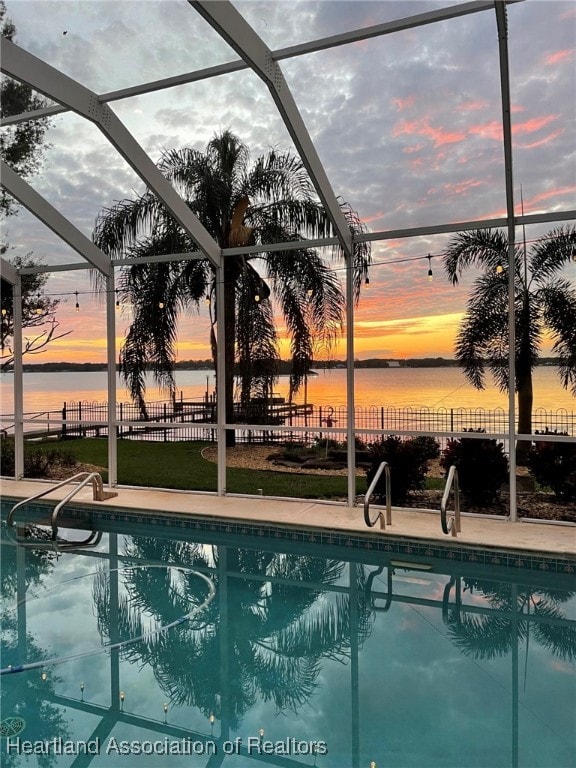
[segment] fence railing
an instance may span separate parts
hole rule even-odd
[[[391,434],[404,431],[448,433],[482,429],[489,433],[506,433],[508,429],[508,414],[504,409],[466,408],[432,408],[357,406],[355,410],[355,427],[365,442],[372,442],[378,435],[362,430],[377,430]],[[313,442],[324,428],[331,440],[345,441],[347,426],[347,410],[345,406],[296,405],[277,401],[270,403],[253,403],[246,407],[236,406],[235,421],[243,425],[265,425],[270,428],[237,432],[238,441],[253,442],[291,439],[288,427],[294,428],[294,439]],[[189,402],[167,400],[147,403],[148,418],[144,420],[139,410],[132,402],[117,402],[115,416],[120,438],[169,441],[182,440],[216,440],[216,403],[212,400]],[[107,435],[108,407],[106,402],[65,402],[61,411],[47,411],[24,414],[24,429],[28,438],[49,435],[65,437],[102,436]],[[539,408],[534,410],[532,418],[532,432],[557,431],[576,437],[576,412],[565,409],[549,410]],[[1,428],[5,433],[13,431],[13,414],[3,415]]]

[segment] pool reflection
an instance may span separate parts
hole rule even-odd
[[[272,765],[367,766],[371,762],[401,766],[459,766],[465,749],[469,766],[502,765],[568,765],[575,743],[570,723],[575,704],[576,594],[567,579],[504,572],[497,582],[480,571],[464,574],[439,562],[428,571],[373,554],[370,564],[352,560],[358,553],[330,557],[281,550],[281,544],[261,539],[209,545],[164,530],[161,535],[127,536],[109,532],[97,550],[66,554],[58,560],[48,552],[2,544],[2,666],[39,663],[34,670],[2,675],[2,719],[19,718],[26,724],[19,738],[43,743],[53,738],[98,742],[98,762],[159,766],[197,765],[251,766],[257,761]],[[59,754],[37,755],[38,766],[90,765],[93,754]],[[91,658],[73,658],[95,633],[103,646],[126,644]],[[206,607],[166,631],[161,630],[204,603],[207,585],[193,573],[202,573],[213,582],[217,595]],[[116,745],[153,743],[165,752],[139,753]],[[13,752],[3,755],[3,763],[11,768],[31,759]],[[42,667],[43,658],[63,662]]]

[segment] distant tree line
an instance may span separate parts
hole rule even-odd
[[[458,367],[458,361],[453,359],[439,357],[437,358],[414,358],[395,360],[389,360],[381,358],[373,358],[365,360],[354,360],[354,369],[374,369],[395,367],[406,368],[421,368]],[[63,362],[29,363],[23,365],[23,371],[28,372],[95,372],[107,370],[107,363],[85,363]],[[214,370],[212,359],[188,360],[176,362],[174,366],[176,370],[191,370],[210,371]],[[345,367],[345,360],[332,360],[330,361],[314,361],[314,369],[322,370]],[[276,362],[277,370],[277,375],[291,375],[291,361],[280,360]],[[559,359],[551,357],[539,358],[538,365],[555,366],[559,364]],[[117,370],[120,370],[120,366],[116,365]]]

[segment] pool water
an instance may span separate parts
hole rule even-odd
[[[1,765],[6,766],[90,766],[158,768],[192,766],[243,768],[257,765],[380,768],[518,767],[565,768],[576,765],[576,585],[572,576],[507,569],[468,568],[445,562],[396,561],[383,553],[289,547],[267,538],[218,536],[213,543],[194,539],[194,531],[133,525],[130,534],[111,524],[96,548],[58,554],[2,540]]]

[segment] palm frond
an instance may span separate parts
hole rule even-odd
[[[546,648],[552,653],[558,657],[572,663],[576,660],[576,629],[572,626],[568,626],[555,623],[557,621],[562,620],[566,621],[565,617],[556,607],[541,603],[537,603],[534,609],[534,614],[540,618],[552,620],[548,623],[546,621],[538,622],[535,627],[535,635],[540,644]]]
[[[512,624],[510,620],[504,618],[491,616],[479,616],[461,615],[460,621],[451,623],[448,627],[448,633],[455,646],[474,659],[493,659],[507,655],[511,650],[513,639]],[[526,627],[526,622],[518,622],[518,639],[525,637]]]
[[[507,368],[508,329],[507,320],[507,312],[502,311],[507,304],[507,289],[505,280],[495,273],[482,274],[476,281],[473,292],[467,303],[467,311],[460,327],[456,342],[455,351],[456,357],[461,364],[469,381],[478,389],[484,389],[484,371],[487,366],[491,367],[501,385],[506,382],[500,381],[505,374],[503,367]]]
[[[537,285],[542,285],[571,261],[576,247],[576,227],[572,225],[567,225],[548,232],[545,238],[534,244],[530,250],[529,259],[530,270]]]
[[[168,218],[169,214],[153,193],[148,191],[133,200],[126,199],[118,202],[110,208],[106,208],[98,214],[92,239],[101,250],[112,258],[125,258],[128,251],[138,243],[139,238],[149,236],[153,228],[159,221]]]
[[[473,265],[490,270],[494,272],[499,264],[502,266],[508,262],[508,239],[503,232],[490,230],[477,230],[468,232],[462,232],[455,235],[444,252],[444,268],[449,280],[456,286],[464,270]]]
[[[562,385],[576,396],[576,291],[567,280],[557,280],[538,290],[537,296],[542,308],[542,315],[548,327],[552,332],[554,343],[552,352],[558,356],[558,370]]]

